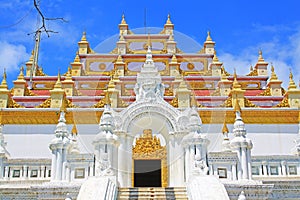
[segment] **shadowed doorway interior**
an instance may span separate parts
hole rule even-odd
[[[161,160],[134,160],[134,186],[137,187],[160,187],[162,186],[161,181]]]

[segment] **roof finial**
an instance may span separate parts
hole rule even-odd
[[[170,12],[167,17],[167,21],[166,24],[172,24],[171,20],[170,19]]]
[[[127,24],[125,18],[125,14],[123,12],[122,17],[121,25],[122,24]]]
[[[254,71],[253,70],[253,66],[251,64],[250,66],[250,72]]]
[[[150,47],[151,49],[151,40],[150,33],[148,31],[148,36],[147,45],[148,49]]]
[[[22,65],[20,68],[20,72],[17,78],[19,80],[24,80],[24,73],[23,72],[24,68]]]
[[[106,91],[104,99],[104,104],[107,105],[111,105],[110,95],[108,91]]]
[[[72,135],[78,135],[78,133],[77,128],[75,123],[74,121],[73,126],[71,131]]]
[[[3,78],[3,79],[1,83],[1,88],[4,88],[8,89],[7,83],[6,78],[7,80],[6,70],[4,67]]]
[[[289,83],[288,90],[292,89],[296,89],[297,87],[293,79],[293,75],[291,69],[290,70],[289,79],[290,79]]]
[[[189,106],[193,107],[197,107],[197,101],[194,94],[193,94],[191,98],[190,104],[192,104]]]
[[[79,53],[77,50],[76,55],[74,59],[74,63],[79,63],[80,62]]]
[[[86,31],[84,31],[82,35],[81,41],[87,41],[86,36]]]
[[[216,54],[217,53],[215,49],[214,52],[213,62],[217,63],[215,62],[219,62],[219,60]]]
[[[210,31],[207,31],[207,36],[206,41],[212,41],[211,34],[210,36]]]
[[[56,82],[54,86],[54,88],[62,88],[61,78],[60,71],[58,71],[58,77]]]
[[[222,129],[222,133],[225,135],[229,133],[229,130],[226,123],[226,119],[225,118]]]
[[[260,48],[259,53],[258,62],[265,62],[263,57],[262,54],[262,50]]]
[[[270,80],[277,80],[278,79],[276,74],[274,68],[273,64],[271,62],[271,76]]]

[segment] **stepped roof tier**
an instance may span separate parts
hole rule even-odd
[[[49,108],[59,108],[61,103],[65,102],[68,108],[74,108],[71,112],[88,108],[95,109],[100,117],[104,106],[103,100],[107,92],[112,100],[112,107],[122,110],[136,100],[134,89],[138,73],[146,59],[147,47],[151,44],[153,60],[158,69],[165,87],[164,99],[173,106],[178,108],[189,107],[191,98],[182,100],[182,90],[189,91],[190,95],[194,97],[197,102],[198,110],[204,123],[211,123],[213,119],[217,123],[223,123],[223,117],[211,119],[211,112],[221,113],[225,111],[233,117],[227,119],[231,124],[234,120],[233,107],[237,99],[244,113],[244,118],[247,123],[297,123],[298,111],[294,109],[300,107],[300,91],[291,79],[288,90],[281,87],[282,81],[277,78],[274,65],[268,70],[269,63],[264,60],[262,51],[259,51],[257,63],[250,69],[249,73],[244,75],[229,73],[217,56],[215,44],[209,31],[203,44],[203,48],[196,53],[183,52],[178,46],[173,34],[174,25],[169,18],[160,33],[152,34],[137,34],[130,30],[124,16],[119,26],[120,31],[119,38],[113,51],[105,53],[98,53],[91,49],[88,40],[88,34],[84,32],[78,44],[78,50],[74,56],[74,60],[70,59],[70,67],[62,75],[58,83],[58,76],[47,76],[38,65],[34,75],[30,76],[34,62],[33,59],[34,51],[26,64],[25,74],[22,67],[12,89],[8,91],[4,77],[1,87],[0,93],[5,95],[1,108],[23,108],[18,110],[12,109],[8,112],[0,112],[5,116],[4,123],[30,123],[27,118],[20,118],[16,119],[12,117],[14,112],[33,113],[37,111],[50,112]],[[55,123],[55,119],[48,118],[44,120],[40,117],[40,123]],[[84,120],[78,123],[93,123],[93,121]],[[287,117],[286,110],[291,110]],[[267,76],[271,70],[271,77]],[[181,101],[189,101],[184,103]]]

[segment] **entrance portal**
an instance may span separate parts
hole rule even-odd
[[[162,187],[161,180],[161,160],[134,160],[134,186],[137,187]]]
[[[132,171],[132,183],[133,187],[167,187],[167,159],[166,148],[165,146],[161,146],[160,141],[157,137],[152,135],[152,129],[146,129],[140,137],[136,139],[135,146],[133,146],[132,153],[133,162],[132,165],[133,166]]]

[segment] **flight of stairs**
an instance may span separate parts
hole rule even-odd
[[[119,188],[118,195],[118,200],[188,200],[186,188],[184,187],[169,187],[165,188],[157,187],[138,187],[134,188]]]

